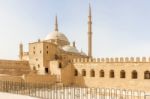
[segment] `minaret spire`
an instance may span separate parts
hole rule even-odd
[[[91,4],[89,2],[89,16],[91,16]]]
[[[58,26],[57,15],[55,17],[55,29],[53,30],[58,31]]]
[[[90,2],[89,5],[89,10],[88,23],[88,55],[91,59],[92,55],[92,20],[91,7]]]
[[[21,42],[19,45],[19,59],[22,60],[23,58],[23,44]]]

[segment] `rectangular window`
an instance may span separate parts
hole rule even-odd
[[[45,68],[45,73],[48,73],[48,68]]]

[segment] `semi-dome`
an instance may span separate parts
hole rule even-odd
[[[78,53],[80,52],[76,49],[77,48],[69,45],[65,45],[65,47],[64,45],[62,49],[67,52]]]
[[[53,31],[55,32],[50,33],[46,36],[45,40],[58,40],[56,39],[69,42],[67,38],[63,33],[57,31]]]

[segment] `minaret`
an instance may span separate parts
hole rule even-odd
[[[58,25],[57,16],[56,14],[55,18],[54,31],[57,31],[58,33]],[[58,36],[56,36],[55,44],[58,44]]]
[[[23,45],[24,44],[20,43],[19,48],[19,59],[22,60],[23,56]]]
[[[89,3],[89,10],[88,23],[88,55],[91,59],[92,57],[92,20],[91,11],[91,7]]]
[[[57,14],[55,17],[55,29],[53,30],[58,31],[58,25],[57,18]]]
[[[73,47],[76,47],[75,41],[73,41]]]

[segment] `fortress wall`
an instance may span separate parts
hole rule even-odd
[[[76,76],[74,76],[74,84],[77,85],[81,86],[96,87],[114,88],[129,89],[136,90],[140,90],[149,91],[150,93],[150,79],[144,79],[144,72],[148,70],[149,72],[150,70],[150,63],[148,62],[113,62],[112,63],[106,62],[76,62],[78,63],[74,63],[74,70],[75,68],[78,72],[78,75]],[[136,79],[132,79],[132,71],[135,70],[136,70],[138,74],[137,75],[138,78]],[[120,71],[123,70],[126,72],[125,78],[120,78]],[[114,70],[114,78],[110,78],[110,70]],[[104,77],[100,77],[100,70],[104,70]],[[95,77],[91,77],[91,70],[94,70],[95,72]],[[82,71],[84,68],[86,72],[86,76],[82,76]]]
[[[0,60],[0,74],[17,75],[16,76],[20,75],[27,74],[30,72],[30,66],[28,61],[24,61],[10,60]]]
[[[149,58],[145,57],[117,57],[115,58],[78,58],[71,60],[75,63],[82,62],[97,62],[95,63],[104,62],[108,62],[106,63],[112,62],[110,63],[118,62],[116,63],[121,62],[150,62],[150,56]]]
[[[22,77],[21,76],[17,76],[5,75],[0,75],[0,81],[8,81],[19,82],[23,81]]]
[[[71,72],[74,72],[74,68],[73,68],[72,64],[68,64],[68,65],[61,69],[61,82],[65,85],[71,85],[73,81],[73,73]]]
[[[42,75],[33,74],[25,76],[25,80],[26,82],[37,83],[42,83],[55,84],[56,82],[56,76],[54,75]]]
[[[14,68],[18,68],[29,69],[29,62],[27,61],[11,60],[0,60],[0,68],[11,68],[9,69]]]

